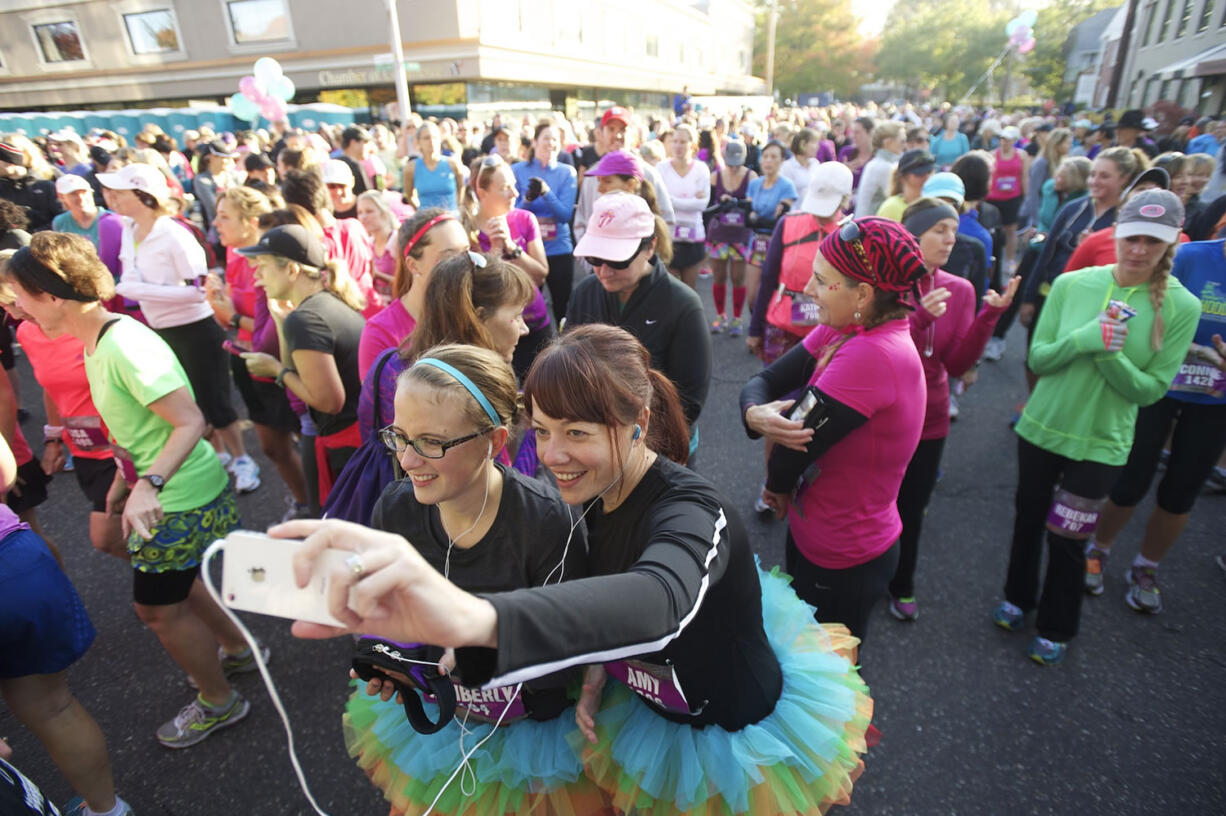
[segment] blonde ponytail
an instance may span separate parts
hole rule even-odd
[[[1161,351],[1163,346],[1163,338],[1165,327],[1162,315],[1162,309],[1173,264],[1173,258],[1178,244],[1171,244],[1159,261],[1151,277],[1149,292],[1150,301],[1154,314],[1151,336],[1151,348],[1155,351]]]
[[[322,269],[282,258],[282,263],[295,263],[302,274],[311,279],[321,281],[325,290],[335,295],[353,310],[361,312],[367,307],[366,299],[359,289],[354,279],[350,276],[341,262],[336,259],[329,259]]]

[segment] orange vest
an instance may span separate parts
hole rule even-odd
[[[784,217],[782,234],[783,246],[778,289],[768,308],[766,319],[769,324],[801,338],[807,335],[817,323],[808,320],[798,323],[793,309],[794,301],[799,295],[803,299],[802,293],[811,276],[819,242],[828,234],[837,228],[837,222],[832,220],[823,225],[816,216],[809,213],[789,213]]]

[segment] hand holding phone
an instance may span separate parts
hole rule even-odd
[[[232,340],[227,339],[222,343],[222,348],[229,353],[235,356],[241,357],[244,353],[250,353],[252,350]]]
[[[300,588],[295,581],[292,558],[303,542],[291,539],[280,539],[249,531],[236,531],[225,538],[221,595],[224,603],[233,609],[339,627],[346,626],[328,611],[328,593],[330,577],[335,568],[344,570],[347,552],[327,548],[318,555],[311,578],[306,587]]]

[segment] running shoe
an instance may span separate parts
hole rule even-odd
[[[86,802],[82,797],[78,796],[71,800],[61,808],[61,812],[66,816],[83,816],[86,812]],[[133,816],[134,813],[130,805],[120,797],[116,796],[116,805],[120,807],[116,816]]]
[[[232,472],[232,467],[233,458],[230,453],[224,451],[217,452],[218,459],[223,468],[227,470],[227,472]]]
[[[1104,590],[1104,577],[1103,573],[1108,553],[1092,546],[1086,553],[1086,568],[1084,582],[1085,591],[1091,595],[1097,596],[1102,594]]]
[[[258,466],[249,455],[245,454],[234,459],[229,469],[235,475],[235,488],[238,494],[243,494],[252,492],[260,487],[261,483],[259,476],[260,470]]]
[[[316,518],[309,504],[303,504],[297,503],[291,496],[286,498],[286,503],[288,506],[281,520],[282,523],[300,519],[311,519]]]
[[[1067,654],[1068,648],[1067,643],[1053,641],[1037,635],[1029,649],[1028,655],[1032,660],[1041,665],[1048,666],[1055,666],[1063,662]]]
[[[173,749],[183,749],[199,743],[216,731],[233,725],[245,718],[249,712],[250,705],[241,694],[234,690],[231,700],[222,708],[214,708],[206,704],[198,695],[176,715],[176,717],[159,728],[156,735],[159,742],[165,747]]]
[[[1015,632],[1021,629],[1024,624],[1024,612],[1017,606],[1007,601],[1002,601],[994,610],[992,614],[993,622],[999,627],[1011,632]]]
[[[767,515],[772,518],[774,517],[774,511],[772,507],[764,501],[760,494],[759,494],[754,503],[754,511],[759,514],[763,515]]]
[[[729,336],[738,337],[742,335],[743,329],[742,318],[733,318],[729,324]]]
[[[957,421],[960,412],[957,400],[951,389],[949,397],[949,416],[951,421]]]
[[[709,278],[713,276],[712,270],[708,267],[704,267],[699,270],[698,277],[701,278]]]
[[[227,681],[231,681],[238,675],[257,671],[258,667],[252,652],[249,648],[239,655],[232,656],[226,653],[224,648],[218,647],[218,658]],[[265,644],[260,644],[261,656],[266,666],[270,658],[270,650]],[[194,688],[199,688],[194,678],[188,675],[188,685]]]
[[[991,337],[987,343],[983,355],[983,359],[992,362],[998,362],[1003,358],[1006,347],[1004,338]]]
[[[1164,448],[1164,449],[1160,451],[1157,467],[1158,470],[1165,470],[1169,461],[1170,451]]]
[[[65,451],[65,462],[62,468],[63,472],[75,472],[75,464],[73,456],[71,452]]]
[[[895,618],[901,621],[915,621],[918,617],[918,605],[915,597],[909,597],[905,598],[891,598],[889,605],[889,611]]]
[[[724,315],[718,315],[711,325],[711,333],[716,334],[723,333],[725,326],[725,319]]]
[[[1150,614],[1158,614],[1163,610],[1160,592],[1156,579],[1156,568],[1132,565],[1127,572],[1128,589],[1125,595],[1125,601],[1133,610]]]
[[[1206,482],[1206,487],[1221,492],[1226,492],[1226,468],[1215,466],[1211,472]]]

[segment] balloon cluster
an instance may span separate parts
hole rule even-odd
[[[1037,20],[1037,13],[1033,10],[1027,10],[1011,20],[1006,26],[1005,31],[1009,39],[1009,45],[1017,50],[1018,54],[1026,54],[1033,50],[1036,44],[1033,27]]]
[[[239,92],[232,95],[229,100],[230,111],[236,118],[253,123],[261,116],[270,121],[285,119],[288,113],[287,102],[294,97],[296,90],[293,81],[285,75],[278,61],[269,57],[263,57],[256,61],[251,75],[243,77],[239,83]]]

